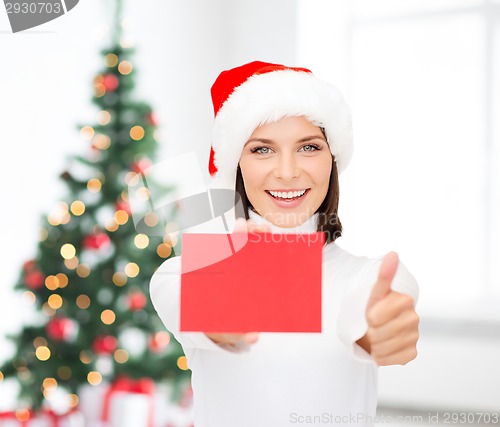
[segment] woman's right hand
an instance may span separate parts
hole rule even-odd
[[[207,336],[213,341],[218,344],[231,344],[235,345],[244,343],[245,344],[253,344],[257,342],[259,337],[259,332],[249,332],[247,333],[206,333]],[[234,232],[271,232],[271,227],[267,224],[259,225],[250,220],[246,220],[243,218],[238,218],[235,223]]]

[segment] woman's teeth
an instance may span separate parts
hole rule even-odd
[[[306,190],[283,192],[269,191],[269,192],[272,196],[276,198],[289,199],[293,198],[300,197],[306,193],[307,189],[304,189]]]

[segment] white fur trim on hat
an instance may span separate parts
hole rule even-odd
[[[221,107],[215,118],[212,143],[215,155],[214,161],[217,171],[212,182],[213,187],[222,187],[234,189],[237,167],[244,145],[256,128],[262,124],[275,122],[286,116],[303,116],[316,125],[324,128],[331,151],[335,158],[339,174],[345,170],[353,154],[351,113],[339,90],[331,84],[317,78],[311,73],[289,70],[279,70],[252,76],[234,90]]]

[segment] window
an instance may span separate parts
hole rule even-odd
[[[351,165],[341,176],[340,216],[346,232],[338,243],[352,253],[373,256],[395,249],[420,283],[421,290],[420,313],[428,316],[481,319],[500,319],[500,135],[498,128],[500,107],[499,62],[500,40],[500,2],[469,0],[380,1],[299,0],[298,64],[306,64],[317,75],[338,85],[352,107],[355,144],[355,154]]]

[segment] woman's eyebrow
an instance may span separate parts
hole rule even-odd
[[[316,139],[320,139],[325,142],[327,142],[323,135],[311,135],[302,138],[295,143],[301,143],[310,141]],[[260,142],[266,144],[273,145],[277,144],[272,140],[263,138],[252,138],[247,141],[244,145],[244,147],[248,144],[252,142]]]
[[[323,135],[313,135],[309,136],[302,138],[298,141],[296,142],[300,143],[310,141],[316,139],[320,139],[325,142],[327,142]]]
[[[244,147],[248,144],[252,142],[259,142],[272,145],[276,143],[275,142],[271,140],[262,138],[251,138],[253,139],[249,139],[244,145]]]

